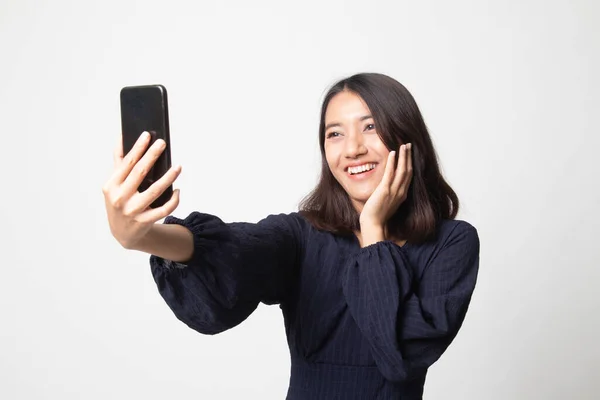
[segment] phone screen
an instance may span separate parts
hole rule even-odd
[[[167,97],[166,89],[160,85],[149,85],[147,86],[134,86],[122,88],[120,95],[123,148],[124,155],[128,153],[144,131],[150,132],[151,136],[150,146],[158,139],[162,139],[168,144],[166,148],[150,170],[138,189],[141,193],[165,174],[171,166]],[[161,205],[172,195],[172,188],[168,189],[151,207]]]

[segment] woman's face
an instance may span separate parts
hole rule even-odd
[[[377,134],[377,128],[369,110],[362,98],[352,92],[344,91],[334,96],[327,107],[325,117],[325,153],[327,162],[332,173],[336,179],[345,190],[357,210],[361,212],[364,205],[382,179],[387,158],[389,151]]]

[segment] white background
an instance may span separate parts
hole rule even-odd
[[[599,4],[593,0],[427,1],[342,1],[304,2],[260,1],[200,2],[123,0],[110,2],[1,0],[0,5],[0,118],[2,134],[0,341],[0,399],[284,399],[289,377],[289,357],[279,308],[263,306],[238,328],[213,337],[199,335],[177,320],[159,296],[145,254],[122,250],[108,230],[101,188],[112,169],[112,152],[120,133],[119,90],[126,85],[161,83],[169,89],[173,159],[184,167],[176,186],[182,189],[182,201],[175,215],[183,217],[195,209],[215,214],[227,221],[255,221],[271,213],[291,212],[316,182],[319,165],[317,131],[320,100],[329,86],[342,77],[362,71],[384,72],[406,85],[418,101],[435,142],[446,177],[463,201],[460,216],[478,228],[482,245],[479,281],[468,317],[456,341],[428,374],[425,399],[597,399],[600,395],[600,309],[597,290],[600,277],[598,159],[600,145]]]

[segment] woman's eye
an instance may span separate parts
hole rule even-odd
[[[374,124],[368,124],[365,128],[365,130],[371,130],[375,129],[375,128]]]
[[[339,133],[337,132],[331,132],[327,134],[327,138],[330,138],[339,136]]]

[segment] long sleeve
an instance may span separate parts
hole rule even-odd
[[[455,337],[464,320],[476,282],[479,264],[479,239],[476,229],[467,223],[462,222],[456,224],[440,244],[435,246],[427,263],[420,272],[410,266],[406,250],[389,241],[380,242],[363,248],[349,264],[343,287],[343,291],[350,311],[361,332],[369,343],[378,368],[385,378],[393,382],[404,382],[424,375],[429,367],[440,357]]]
[[[153,255],[150,259],[151,270],[159,292],[177,318],[196,331],[207,334],[215,334],[236,326],[248,317],[260,303],[273,304],[283,302],[301,257],[302,235],[299,220],[292,215],[271,215],[257,223],[225,223],[216,216],[195,212],[182,220],[171,216],[165,220],[165,224],[180,224],[190,229],[194,238],[194,252],[192,258],[184,264],[163,259]]]

